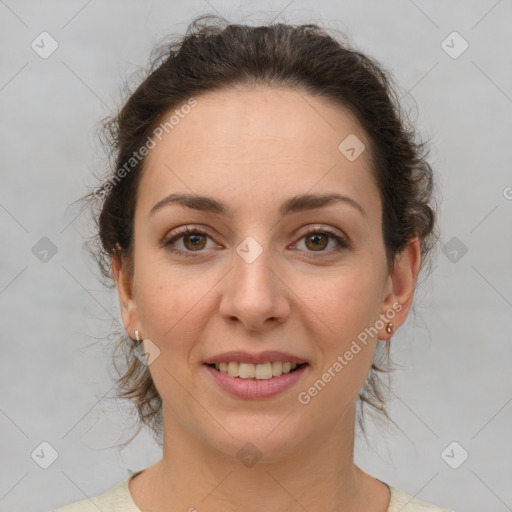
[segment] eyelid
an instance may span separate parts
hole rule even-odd
[[[326,226],[319,224],[316,225],[310,225],[303,228],[299,231],[298,236],[302,237],[307,235],[311,233],[317,233],[315,232],[325,233],[341,238],[348,244],[349,243],[348,238],[344,233],[337,229],[332,227]]]
[[[301,229],[297,235],[297,240],[294,242],[293,246],[305,237],[314,234],[325,234],[337,242],[337,247],[331,249],[326,251],[304,251],[314,258],[319,257],[324,257],[351,247],[351,244],[347,236],[334,228],[320,225],[310,225]],[[195,234],[200,234],[213,240],[213,237],[209,234],[208,229],[198,225],[187,225],[172,231],[172,232],[162,239],[161,246],[179,254],[195,257],[199,256],[203,253],[207,253],[207,250],[190,251],[174,248],[172,244],[188,233]],[[318,256],[314,255],[318,252]]]
[[[300,230],[297,241],[294,245],[305,237],[314,234],[325,234],[337,242],[337,247],[331,249],[326,251],[306,251],[309,257],[315,258],[324,256],[325,257],[350,248],[352,247],[350,240],[345,234],[339,231],[334,228],[320,225],[311,225]],[[318,253],[318,256],[314,255]]]
[[[164,248],[168,248],[173,251],[180,253],[192,254],[195,252],[200,253],[206,251],[185,251],[178,249],[173,248],[171,242],[175,242],[185,235],[189,234],[200,234],[209,238],[213,240],[213,237],[209,233],[207,229],[199,225],[188,225],[177,228],[166,235],[161,241],[160,246]]]
[[[172,230],[163,238],[162,243],[163,244],[167,243],[170,240],[180,235],[183,235],[189,233],[194,233],[198,232],[202,234],[208,234],[206,229],[200,225],[188,224],[184,226],[178,227]]]

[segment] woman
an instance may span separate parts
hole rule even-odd
[[[210,511],[227,510],[383,512],[442,511],[362,471],[353,463],[354,433],[358,408],[366,404],[386,414],[378,377],[380,358],[409,313],[420,269],[434,241],[435,216],[431,206],[432,172],[412,131],[403,121],[388,77],[374,61],[334,39],[319,27],[279,25],[256,27],[230,25],[215,17],[201,17],[190,26],[185,37],[165,48],[150,72],[109,125],[116,167],[90,198],[99,201],[100,261],[117,286],[124,327],[130,339],[127,370],[118,381],[124,395],[134,399],[141,421],[162,436],[163,459],[101,495],[60,508],[58,512],[87,511]]]

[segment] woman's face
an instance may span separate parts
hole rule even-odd
[[[337,429],[350,429],[351,410],[368,374],[373,358],[377,338],[388,339],[385,328],[389,320],[397,327],[405,318],[409,307],[397,305],[412,293],[411,265],[408,259],[395,273],[388,274],[382,233],[381,200],[370,169],[369,141],[358,122],[346,110],[325,100],[291,90],[260,87],[249,91],[222,90],[197,97],[197,104],[150,150],[138,192],[134,223],[133,275],[125,267],[114,264],[126,329],[132,337],[138,328],[155,357],[149,368],[162,399],[165,431],[234,455],[249,441],[264,455],[274,457],[316,444]],[[216,369],[212,363],[231,363],[225,368]],[[294,366],[294,372],[280,374]]]

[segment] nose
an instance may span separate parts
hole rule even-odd
[[[233,266],[231,270],[223,281],[220,308],[220,315],[227,322],[233,324],[241,323],[247,331],[262,331],[274,328],[286,321],[290,313],[289,297],[290,293],[276,265],[272,263],[267,251],[264,250],[255,260],[245,259],[237,253],[233,255]]]

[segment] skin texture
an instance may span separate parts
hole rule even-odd
[[[389,504],[388,488],[353,464],[355,404],[374,358],[375,337],[307,404],[298,403],[297,394],[307,389],[348,350],[358,335],[399,303],[401,307],[392,320],[395,330],[405,321],[411,304],[420,263],[420,251],[417,239],[399,256],[391,273],[387,269],[382,230],[381,201],[370,167],[369,140],[358,122],[347,110],[326,100],[297,91],[259,86],[254,89],[217,91],[199,96],[197,106],[151,150],[138,191],[134,225],[133,273],[126,261],[114,259],[113,266],[125,328],[132,338],[136,329],[158,347],[161,355],[148,367],[163,401],[164,458],[130,481],[130,492],[141,511],[187,510],[193,507],[200,511],[269,511],[322,510],[386,512]],[[256,401],[236,398],[220,389],[203,364],[205,359],[228,350],[280,350],[307,359],[309,366],[297,385],[275,397]],[[365,215],[349,204],[341,202],[280,217],[279,206],[294,194],[318,194],[334,192],[350,197],[364,209]],[[151,208],[170,193],[204,194],[226,202],[232,212],[228,215],[201,212],[171,203],[150,215]],[[208,232],[195,245],[183,236],[173,246],[189,253],[177,255],[161,244],[178,228],[188,225]],[[337,148],[349,134],[355,134],[368,148],[355,161],[349,161]],[[336,252],[337,242],[332,238],[313,240],[303,234],[304,228],[331,229],[349,240],[349,247]],[[235,251],[248,235],[254,238],[264,251],[250,264]],[[263,456],[255,465],[247,468],[237,457],[237,452],[250,441]],[[377,337],[386,340],[385,322]]]

